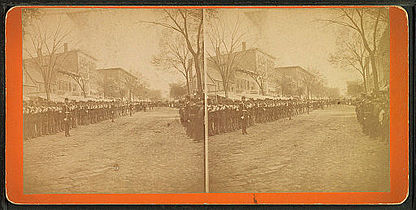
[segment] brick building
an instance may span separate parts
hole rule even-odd
[[[44,78],[49,78],[50,90],[50,98],[53,99],[60,100],[65,97],[73,98],[82,97],[85,92],[86,97],[99,97],[100,93],[94,80],[97,74],[96,67],[96,59],[80,50],[69,50],[65,43],[63,52],[57,53],[52,58],[49,56],[43,55],[39,52],[37,57],[28,58],[23,60],[23,91],[24,97],[42,97],[46,98],[45,83]],[[45,75],[45,69],[52,69],[49,76]],[[53,64],[53,68],[48,66]]]
[[[98,70],[102,78],[103,84],[103,90],[105,98],[117,98],[131,100],[133,94],[134,88],[137,83],[137,77],[129,72],[122,68],[107,68],[105,69],[100,69]]]
[[[279,95],[286,96],[297,96],[302,98],[306,98],[309,97],[307,82],[312,80],[313,77],[314,79],[314,75],[300,66],[289,66],[285,67],[278,67],[274,69],[281,74],[280,84],[281,88],[281,94]]]
[[[275,57],[266,53],[258,48],[254,48],[246,49],[246,45],[243,41],[241,51],[235,52],[234,57],[235,55],[234,67],[230,76],[228,95],[246,95],[250,94],[263,95],[276,95],[276,87],[273,83],[271,77],[273,73],[275,65]],[[207,58],[207,88],[208,94],[214,94],[223,95],[224,91],[223,80],[220,72],[212,60],[213,59]],[[226,54],[221,56],[227,56]]]

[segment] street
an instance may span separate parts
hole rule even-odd
[[[296,116],[290,120],[284,119],[264,124],[257,124],[248,128],[248,135],[242,135],[241,130],[211,137],[209,139],[209,154],[210,192],[362,192],[390,191],[389,160],[389,143],[371,139],[363,134],[356,118],[353,106],[337,105],[322,110],[318,109],[308,114]]]
[[[389,191],[389,143],[371,139],[363,134],[356,118],[353,106],[338,105],[296,116],[291,120],[285,119],[263,124],[258,124],[248,128],[248,135],[240,135],[242,130],[209,137],[209,164],[210,192],[342,192]],[[203,142],[198,142],[188,138],[179,122],[177,109],[157,108],[156,110],[136,113],[132,116],[117,118],[114,123],[109,120],[100,123],[77,127],[71,130],[71,137],[65,138],[63,133],[41,137],[24,141],[23,173],[24,177],[24,194],[71,193],[176,193],[203,192],[204,177],[203,164]]]
[[[114,124],[109,120],[86,126],[79,126],[71,131],[71,137],[65,138],[64,133],[36,138],[24,141],[23,173],[24,179],[24,194],[73,193],[178,193],[203,192],[204,188],[203,159],[203,142],[197,142],[187,137],[184,130],[179,121],[178,110],[169,108],[157,108],[146,112],[138,112],[131,116],[116,118]]]

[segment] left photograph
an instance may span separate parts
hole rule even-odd
[[[204,130],[203,19],[203,9],[190,9],[62,8],[26,8],[22,10],[23,68],[23,194],[125,193],[204,193]]]

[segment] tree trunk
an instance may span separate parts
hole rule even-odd
[[[378,75],[376,64],[375,57],[374,53],[370,53],[370,60],[372,68],[373,77],[374,83],[374,90],[377,91],[379,90],[379,86]]]
[[[361,76],[363,76],[363,80],[364,92],[367,93],[367,83],[365,71],[364,69],[364,74]]]
[[[46,97],[49,102],[50,98],[50,85],[49,84],[45,82],[44,85],[46,96]]]
[[[202,83],[201,72],[201,68],[199,60],[199,56],[197,55],[195,56],[194,57],[194,61],[195,71],[197,78],[197,90],[198,94],[201,94],[203,89],[202,88]]]
[[[228,98],[228,85],[227,84],[223,82],[224,91],[225,97],[226,98]]]
[[[187,93],[188,96],[191,96],[190,87],[189,80],[188,76],[186,79]]]
[[[311,99],[312,97],[312,92],[310,87],[308,90],[308,99]]]

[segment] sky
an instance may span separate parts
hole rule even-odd
[[[57,22],[63,25],[71,31],[71,38],[68,39],[69,50],[76,49],[80,49],[97,59],[97,68],[102,68],[121,67],[133,73],[140,73],[142,80],[146,82],[150,88],[155,89],[162,90],[162,95],[166,97],[169,91],[169,83],[176,82],[181,79],[179,75],[173,72],[156,68],[151,64],[152,56],[159,53],[159,41],[162,28],[154,26],[150,24],[143,23],[144,20],[153,20],[157,14],[154,10],[148,9],[45,9],[42,21],[50,29],[55,29]],[[23,44],[28,43],[27,37]]]
[[[232,26],[236,20],[243,23],[240,27],[246,32],[247,48],[253,47],[257,47],[276,57],[276,65],[281,67],[286,66],[300,66],[306,69],[312,68],[320,72],[326,79],[327,86],[332,87],[339,88],[342,94],[346,92],[346,81],[356,80],[362,78],[356,71],[340,69],[330,64],[328,58],[336,49],[337,36],[345,29],[339,26],[331,25],[322,20],[332,18],[334,10],[327,8],[272,8],[270,9],[224,9],[220,13],[221,19],[228,21]],[[254,16],[256,18],[249,18]]]
[[[167,96],[169,89],[169,83],[183,81],[180,74],[156,68],[151,63],[153,56],[159,53],[159,42],[162,32],[162,27],[142,22],[158,19],[161,9],[128,9],[124,8],[114,9],[44,9],[44,16],[41,22],[49,27],[61,23],[71,31],[71,38],[69,42],[69,49],[81,49],[97,59],[97,68],[121,67],[131,72],[138,72],[143,76],[142,80],[146,82],[150,88],[162,90],[162,95]],[[242,27],[247,33],[246,37],[247,47],[258,47],[277,58],[276,62],[277,66],[300,66],[306,69],[313,68],[317,70],[326,78],[327,86],[339,88],[343,94],[346,90],[346,81],[357,80],[361,76],[356,72],[339,69],[330,64],[328,60],[330,54],[336,50],[336,40],[340,27],[334,26],[318,20],[331,18],[333,9],[317,8],[288,8],[258,9],[228,9],[219,10],[219,18],[225,21],[240,21]],[[24,37],[24,46],[28,44],[28,39]]]

